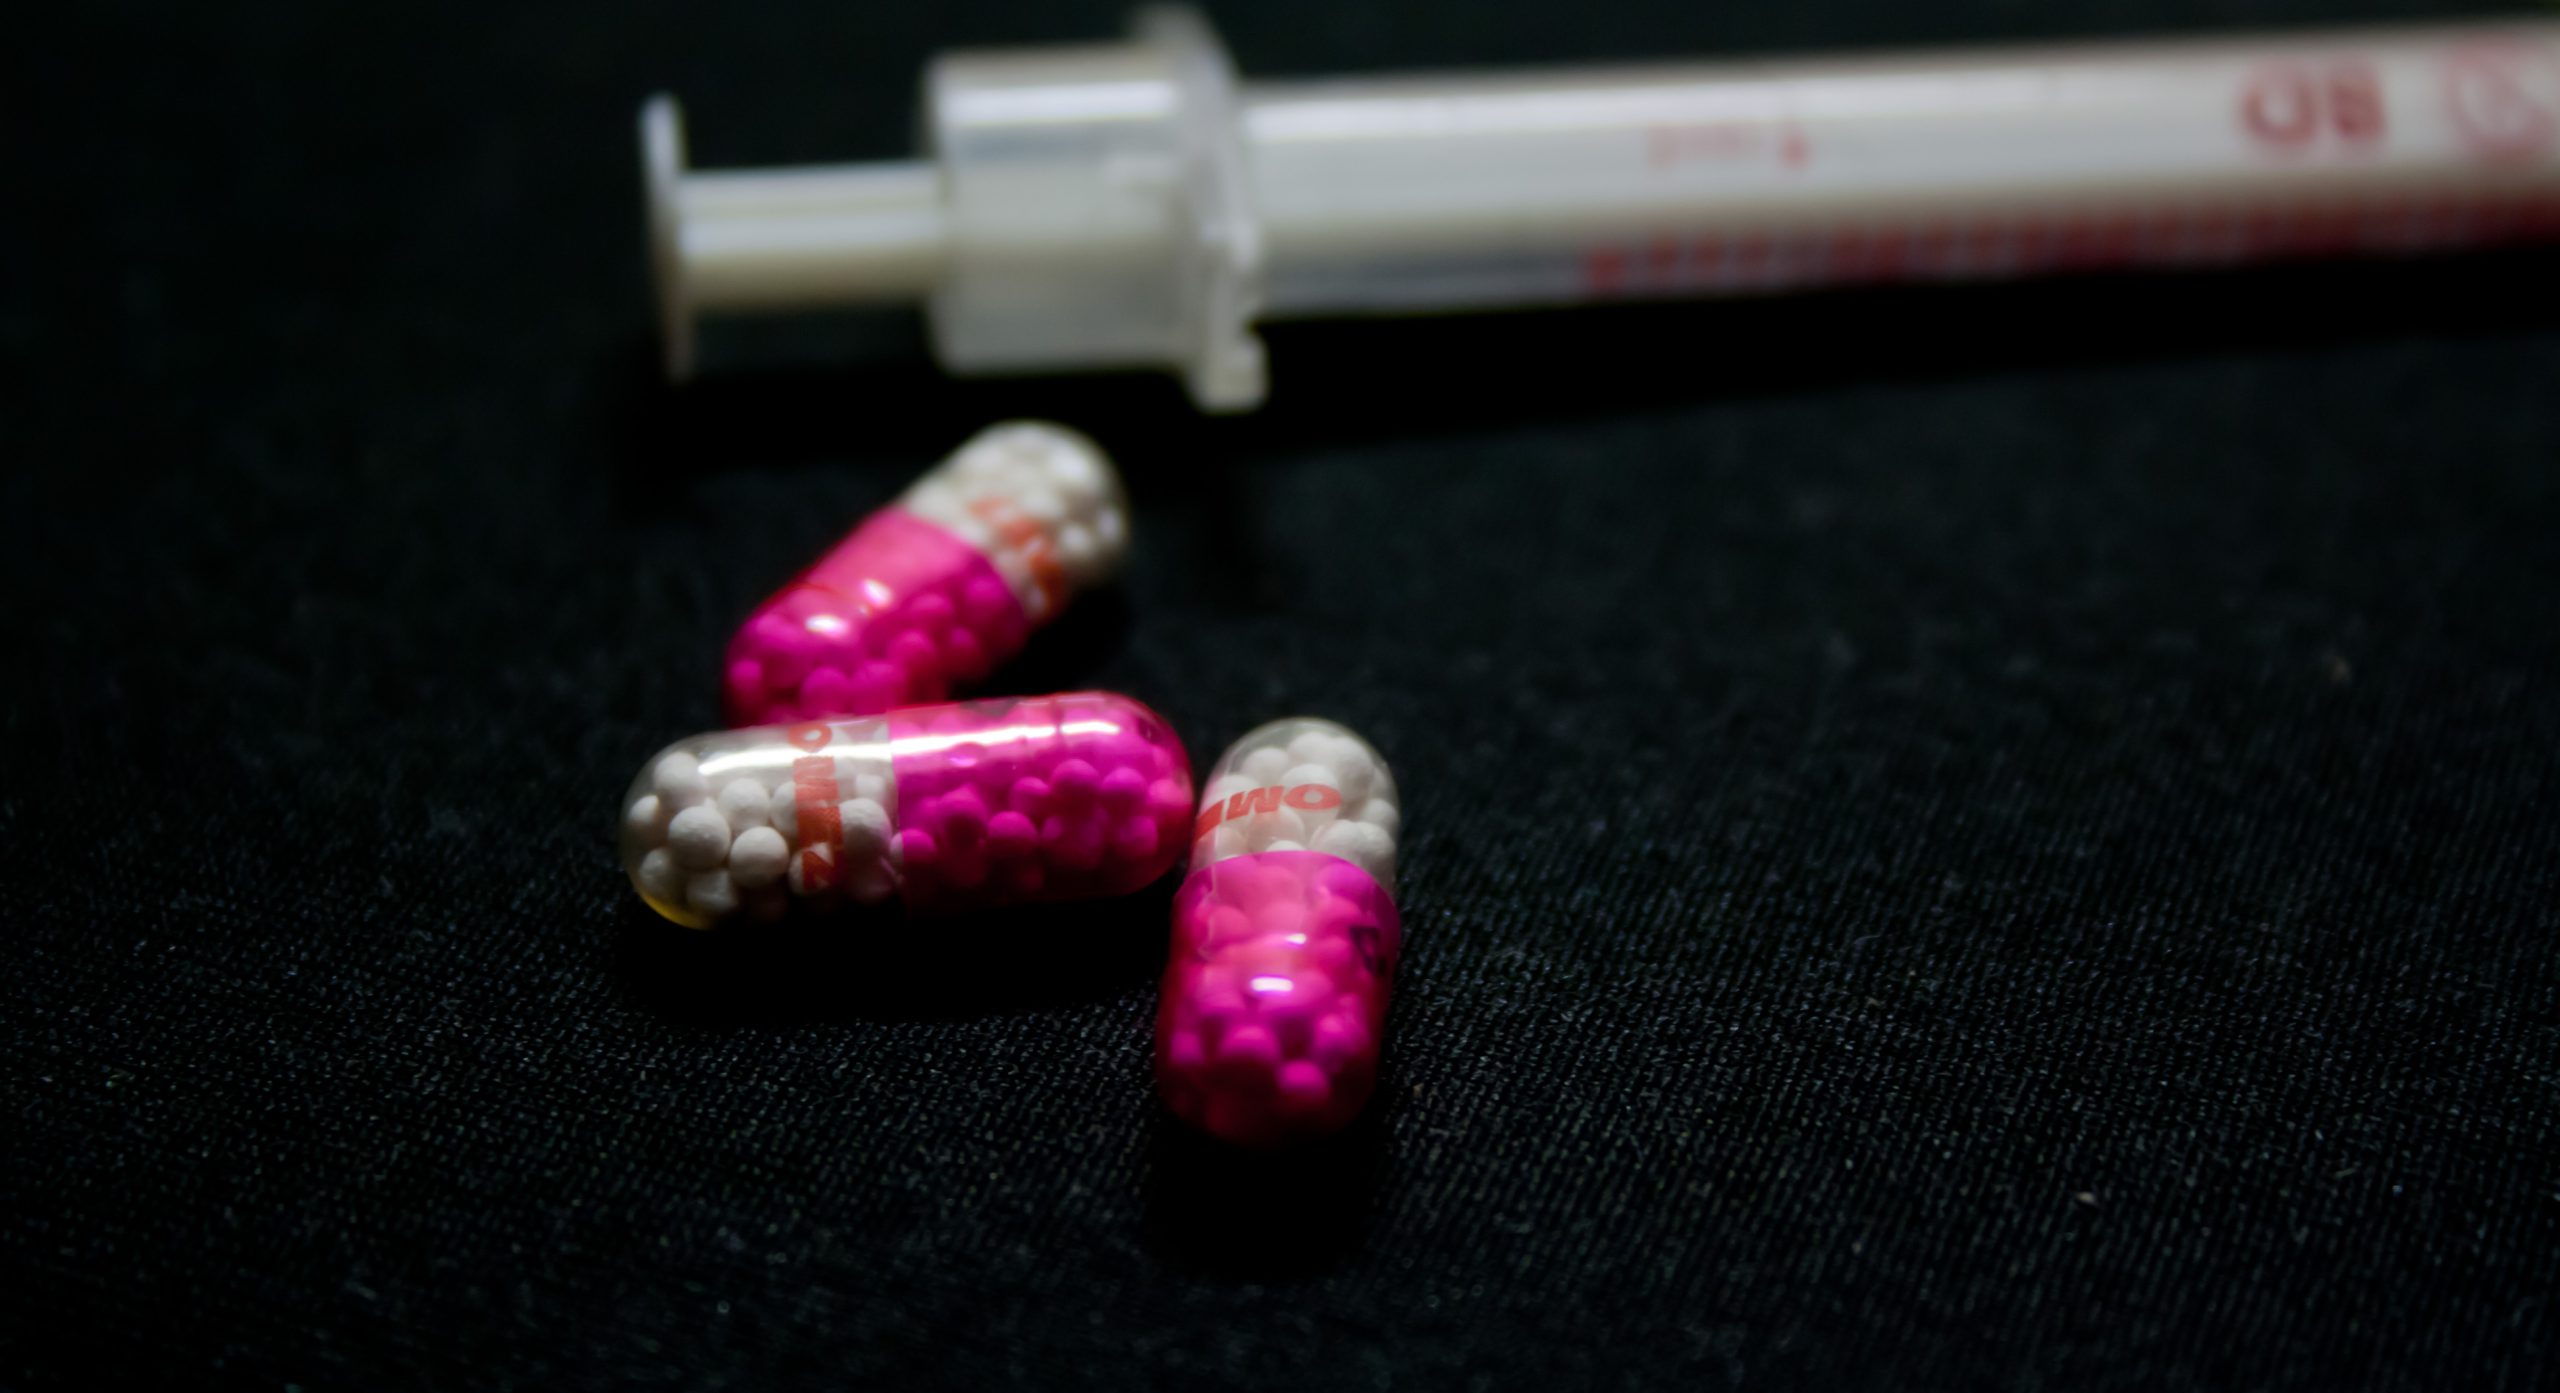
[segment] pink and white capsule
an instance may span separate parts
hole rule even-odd
[[[900,709],[881,716],[714,732],[678,742],[654,757],[625,795],[620,841],[624,867],[644,899],[664,917],[689,927],[711,928],[743,918],[779,919],[796,908],[823,910],[899,903],[914,911],[944,911],[1121,895],[1155,882],[1179,859],[1192,800],[1188,756],[1162,717],[1124,695],[1091,692]]]
[[[889,506],[875,513],[751,614],[729,644],[723,678],[724,715],[735,726],[880,713],[895,707],[942,701],[982,680],[1080,593],[1106,582],[1118,569],[1128,548],[1127,510],[1118,476],[1102,451],[1080,434],[1044,422],[1012,422],[981,431]]]
[[[1373,1088],[1402,929],[1392,895],[1401,818],[1394,781],[1378,753],[1353,733],[1330,721],[1294,717],[1257,728],[1233,745],[1211,769],[1194,829],[1191,872],[1175,898],[1171,949],[1157,1020],[1156,1071],[1160,1092],[1175,1115],[1221,1139],[1248,1146],[1267,1146],[1334,1132],[1358,1114]]]

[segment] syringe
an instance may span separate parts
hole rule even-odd
[[[2534,22],[1817,60],[1240,84],[1207,26],[1187,10],[1145,12],[1122,44],[948,53],[926,76],[926,156],[906,163],[688,172],[678,107],[662,95],[642,110],[643,153],[669,373],[690,373],[696,313],[923,301],[939,361],[958,374],[1152,366],[1179,370],[1202,408],[1247,409],[1266,392],[1259,319],[1445,310],[2142,266],[2213,266],[2295,256],[2404,253],[2560,237],[2560,23]]]

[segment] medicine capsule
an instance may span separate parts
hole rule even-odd
[[[723,680],[724,712],[733,726],[874,714],[900,706],[939,702],[981,680],[1080,593],[1109,580],[1126,556],[1128,515],[1117,473],[1097,446],[1077,433],[1042,422],[1013,422],[985,429],[914,484],[898,501],[872,515],[753,613],[728,645]]]
[[[1356,1117],[1374,1086],[1401,926],[1392,895],[1400,820],[1395,782],[1373,748],[1341,726],[1319,719],[1293,718],[1261,726],[1235,743],[1211,770],[1194,827],[1192,870],[1175,898],[1171,949],[1157,1018],[1156,1069],[1159,1090],[1174,1114],[1224,1140],[1258,1146],[1323,1135]]]
[[[663,916],[689,927],[709,928],[744,919],[778,919],[791,912],[888,905],[933,912],[1121,895],[1145,887],[1180,858],[1193,793],[1187,756],[1168,724],[1139,702],[1107,692],[904,708],[877,716],[728,730],[681,740],[653,757],[624,798],[619,845],[625,869],[644,899]]]

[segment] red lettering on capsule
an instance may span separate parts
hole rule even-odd
[[[1275,812],[1280,806],[1284,791],[1275,785],[1243,791],[1232,796],[1226,803],[1226,816],[1232,820],[1255,814]]]
[[[1327,785],[1311,783],[1287,788],[1268,786],[1243,791],[1203,809],[1195,824],[1194,837],[1205,836],[1224,821],[1278,811],[1283,805],[1305,811],[1322,811],[1339,807],[1343,800],[1341,792]]]
[[[826,856],[808,855],[804,860],[804,874],[822,888],[836,884],[832,847],[840,840],[843,827],[838,799],[840,792],[833,759],[822,756],[805,756],[793,760],[794,810],[802,846],[810,848],[828,848]]]
[[[1290,807],[1310,811],[1328,810],[1338,807],[1343,801],[1341,793],[1328,785],[1311,783],[1297,786],[1288,790],[1283,799]]]

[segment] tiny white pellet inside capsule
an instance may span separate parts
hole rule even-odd
[[[1286,752],[1293,761],[1301,763],[1331,764],[1334,750],[1334,738],[1327,732],[1320,729],[1309,729],[1298,734],[1287,743]]]
[[[1323,829],[1311,842],[1314,850],[1342,857],[1381,877],[1392,874],[1395,852],[1394,839],[1377,826],[1363,821],[1338,821]]]
[[[1339,789],[1344,795],[1346,803],[1355,805],[1366,799],[1374,788],[1377,776],[1376,766],[1365,753],[1354,748],[1336,750],[1336,757],[1332,763]]]
[[[698,913],[716,921],[735,912],[739,906],[739,892],[736,883],[726,870],[715,868],[696,872],[687,883],[686,903]]]
[[[671,851],[662,846],[648,851],[638,863],[637,878],[643,892],[654,899],[669,903],[681,903],[684,897],[687,874],[677,863]]]
[[[1293,809],[1282,807],[1269,812],[1256,814],[1245,820],[1245,835],[1255,849],[1270,849],[1277,843],[1301,844],[1306,840],[1307,832],[1305,820]]]
[[[789,860],[790,848],[782,833],[770,826],[757,826],[739,833],[729,851],[729,871],[741,886],[751,890],[772,886],[784,876]]]
[[[1396,804],[1384,797],[1372,797],[1360,806],[1358,821],[1379,827],[1391,840],[1400,834],[1401,826],[1400,810]]]
[[[717,805],[735,833],[768,825],[770,793],[762,783],[752,778],[740,777],[729,780],[721,789],[717,799]]]
[[[703,801],[709,796],[708,785],[694,756],[677,750],[661,757],[653,772],[655,790],[662,804],[671,809],[682,809]]]
[[[854,799],[843,802],[839,809],[844,847],[850,856],[876,855],[888,845],[891,833],[891,822],[885,810],[879,803],[866,799]]]
[[[649,792],[634,800],[626,810],[624,824],[627,832],[644,844],[655,846],[663,842],[666,832],[667,813],[657,794]]]
[[[719,866],[729,850],[730,828],[727,820],[717,808],[705,803],[697,803],[678,811],[668,825],[668,845],[679,865],[690,871],[701,871]]]
[[[1332,768],[1326,765],[1314,763],[1305,763],[1292,766],[1282,773],[1278,781],[1281,786],[1291,789],[1311,785],[1338,790],[1338,779]]]

